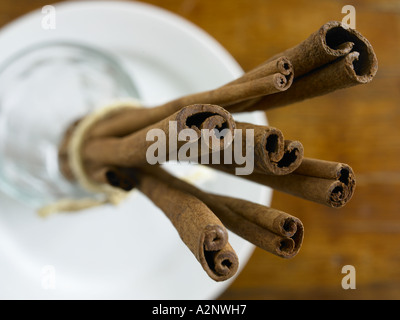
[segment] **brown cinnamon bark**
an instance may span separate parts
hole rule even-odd
[[[226,196],[222,196],[205,192],[186,182],[173,176],[158,166],[152,166],[150,167],[143,167],[137,170],[128,169],[116,169],[123,171],[127,178],[134,180],[139,171],[153,177],[159,181],[164,183],[183,192],[189,193],[203,202],[214,212],[226,227],[236,234],[264,250],[283,258],[292,258],[298,253],[301,247],[303,239],[304,229],[301,221],[297,218],[281,211],[244,200]],[[109,168],[110,172],[116,170],[113,168]],[[117,182],[114,186],[121,187]],[[121,176],[117,172],[114,176]]]
[[[236,112],[258,110],[267,110],[271,108],[288,105],[302,100],[319,96],[341,89],[370,82],[376,74],[378,67],[377,59],[372,46],[367,39],[356,30],[343,27],[341,22],[331,21],[324,25],[316,32],[311,35],[307,39],[296,46],[278,54],[270,59],[285,55],[293,65],[295,77],[292,85],[287,91],[277,94],[266,96],[261,99],[255,99],[230,106],[229,112]]]
[[[176,154],[179,148],[186,143],[197,141],[201,137],[203,129],[207,130],[211,137],[216,136],[215,140],[220,142],[218,148],[223,149],[228,146],[231,141],[225,141],[226,135],[218,136],[226,128],[233,138],[235,123],[231,115],[224,108],[214,105],[192,105],[186,107],[170,116],[159,122],[123,138],[109,137],[90,139],[85,143],[81,151],[85,163],[98,163],[107,166],[135,167],[148,164],[148,148],[155,143],[153,139],[148,141],[148,134],[151,129],[159,129],[159,132],[165,135],[165,145],[160,145],[158,152],[165,152],[165,154],[158,154],[161,159],[170,160],[172,156]],[[177,141],[177,136],[183,129],[193,129],[196,134],[193,141]],[[69,174],[68,166],[68,157],[65,152],[61,152],[62,157],[60,159],[63,172]],[[168,139],[170,134],[172,134],[172,140]],[[65,143],[61,146],[65,151]],[[212,148],[206,152],[214,152]],[[176,127],[170,125],[176,122]],[[175,133],[170,131],[170,129],[176,131]],[[211,143],[209,147],[214,147]],[[71,178],[68,174],[67,177]]]
[[[353,170],[346,164],[318,159],[310,158],[304,158],[300,166],[296,169],[294,173],[302,175],[311,176],[328,179],[342,179],[346,180],[350,178],[346,176],[351,174],[351,179],[355,179],[354,176]],[[344,175],[346,177],[341,177]]]
[[[246,111],[265,110],[275,107],[278,107],[287,105],[302,101],[306,99],[312,98],[330,93],[337,90],[354,86],[360,84],[364,84],[370,82],[373,77],[368,73],[357,73],[354,66],[360,58],[360,54],[357,52],[351,52],[346,56],[322,68],[310,73],[305,76],[295,80],[293,84],[286,94],[279,95],[275,94],[263,97],[258,103],[246,109]]]
[[[331,207],[338,208],[342,207],[353,197],[355,186],[355,177],[352,168],[346,164],[325,161],[317,159],[304,158],[298,169],[287,175],[280,176],[255,173],[250,175],[239,177],[270,187],[274,189],[288,194]],[[234,174],[233,170],[225,166],[217,165],[212,165],[213,168],[229,173]]]
[[[157,178],[167,182],[179,189],[191,193],[204,202],[221,220],[228,229],[257,246],[280,257],[287,258],[292,258],[299,252],[302,242],[304,229],[301,221],[297,218],[281,211],[261,205],[245,200],[208,193],[201,190],[175,177],[159,167],[145,168],[151,171]]]
[[[205,202],[217,215],[228,229],[259,247],[282,258],[292,258],[297,255],[302,245],[304,230],[303,225],[299,219],[281,211],[254,203],[244,200],[230,197],[215,195],[211,196],[209,202]],[[216,209],[217,205],[214,203],[220,203],[226,206],[229,210]]]
[[[162,105],[152,108],[143,108],[124,111],[100,122],[92,129],[90,135],[93,137],[116,136],[124,136],[150,125],[163,119],[176,112],[183,107],[188,105],[201,103],[204,104],[214,104],[229,108],[228,105],[234,105],[243,101],[287,90],[291,85],[293,81],[293,68],[289,60],[284,57],[280,57],[262,66],[223,86],[213,90],[192,94],[170,101]]]
[[[364,38],[357,31],[350,29],[344,29],[341,22],[335,21],[330,21],[325,24],[315,32],[310,35],[307,39],[295,46],[273,56],[268,61],[273,60],[277,57],[282,56],[286,56],[291,62],[294,69],[295,77],[299,77],[336,59],[344,56],[351,52],[360,41],[364,41]]]
[[[279,129],[269,126],[254,125],[249,123],[240,122],[236,122],[236,129],[233,143],[227,148],[217,153],[212,153],[199,157],[197,162],[205,165],[217,163],[235,170],[238,175],[238,168],[247,168],[246,173],[242,174],[248,174],[247,171],[280,175],[287,174],[297,169],[301,162],[304,154],[304,150],[302,144],[298,141],[284,140],[284,136]],[[253,164],[252,168],[249,163]]]
[[[208,275],[215,281],[223,281],[232,277],[237,271],[239,262],[236,254],[228,242],[228,234],[224,226],[221,222],[206,205],[194,196],[176,189],[150,175],[146,175],[136,171],[135,176],[135,186],[142,192],[158,207],[163,211],[170,220],[178,232],[182,240],[195,256]]]
[[[244,155],[246,147],[247,149],[246,130],[254,130],[254,171],[259,173],[281,175],[289,174],[290,173],[297,169],[303,159],[304,153],[303,145],[298,141],[284,140],[284,136],[280,130],[276,128],[268,126],[255,125],[248,123],[240,122],[236,122],[236,129],[242,130],[242,152]],[[233,150],[233,145],[230,146]]]
[[[288,89],[291,85],[294,77],[294,71],[293,66],[290,60],[286,57],[283,56],[279,56],[266,62],[258,66],[252,70],[246,73],[241,77],[230,82],[224,86],[229,86],[238,84],[276,74],[280,74],[285,76],[286,82],[284,89]]]

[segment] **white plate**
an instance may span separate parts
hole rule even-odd
[[[141,194],[135,193],[119,207],[106,206],[74,214],[59,214],[44,220],[38,217],[34,210],[0,193],[0,298],[5,299],[214,299],[234,280],[218,283],[208,277],[192,254],[181,241],[168,219]],[[192,24],[164,10],[145,4],[133,2],[90,2],[63,3],[56,5],[56,30],[44,30],[41,23],[44,16],[40,9],[15,21],[0,31],[0,62],[28,45],[50,40],[69,40],[82,42],[110,51],[120,59],[132,75],[145,104],[153,104],[169,100],[181,95],[217,87],[240,75],[243,71],[234,60],[214,39]],[[271,190],[240,179],[195,166],[174,165],[173,169],[180,175],[192,175],[195,184],[211,191],[243,198],[259,203],[269,205],[271,198]],[[255,247],[246,241],[230,233],[230,242],[238,255],[240,263],[239,274]],[[266,120],[261,112],[242,115],[236,119],[265,125]]]

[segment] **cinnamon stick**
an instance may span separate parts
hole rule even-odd
[[[183,190],[192,194],[203,201],[221,220],[228,229],[257,246],[280,257],[287,258],[292,258],[299,252],[302,242],[304,229],[301,221],[297,218],[281,211],[251,202],[246,200],[213,194],[205,192],[175,177],[159,167],[143,168],[151,171],[152,174],[163,181],[167,181],[176,188]]]
[[[319,30],[310,35],[307,39],[296,46],[282,52],[271,58],[275,60],[277,56],[286,56],[292,63],[295,76],[291,87],[287,91],[240,103],[230,106],[229,112],[235,112],[261,110],[267,110],[271,108],[283,106],[322,95],[341,89],[370,82],[376,74],[378,67],[377,59],[372,46],[367,39],[356,30],[343,27],[341,22],[331,21],[322,26]]]
[[[357,52],[351,52],[346,56],[332,63],[321,69],[318,69],[311,73],[294,81],[290,91],[286,94],[279,95],[275,94],[263,97],[258,103],[246,109],[246,111],[265,110],[275,107],[285,106],[291,104],[330,93],[340,89],[348,88],[360,84],[364,84],[370,82],[373,77],[370,73],[363,73],[356,71],[355,66],[360,59],[360,54]]]
[[[151,129],[157,129],[159,133],[166,137],[164,142],[160,141],[157,158],[165,161],[170,160],[176,155],[179,148],[186,143],[195,142],[202,136],[202,130],[206,130],[215,141],[219,141],[219,148],[222,149],[228,146],[231,141],[225,141],[224,128],[230,132],[232,138],[235,127],[235,123],[231,115],[226,110],[219,106],[213,105],[196,105],[188,106],[157,123],[125,137],[120,138],[116,137],[111,137],[88,139],[81,151],[83,159],[88,163],[93,162],[111,166],[134,167],[148,164],[149,158],[148,150],[150,146],[155,144],[154,139],[149,139],[148,135]],[[195,135],[192,140],[186,141],[177,140],[178,134],[185,129],[191,129]],[[68,166],[68,157],[65,153],[61,152],[61,167],[64,168]],[[68,168],[62,171],[68,173]],[[215,150],[211,149],[207,152],[212,152]],[[214,147],[211,143],[209,147]],[[222,133],[221,137],[218,133]]]
[[[342,207],[353,197],[355,186],[355,177],[352,168],[346,164],[320,160],[318,159],[304,158],[298,169],[289,174],[280,176],[255,173],[241,177],[254,182],[270,187],[274,189],[288,194],[331,207],[338,208]],[[223,171],[227,173],[234,174],[234,170],[226,166],[218,165],[212,165],[213,168]]]
[[[266,62],[247,72],[242,76],[232,81],[224,86],[231,86],[237,84],[243,83],[249,81],[259,79],[270,75],[279,74],[285,76],[286,82],[284,89],[288,89],[291,85],[294,77],[294,70],[293,66],[291,62],[287,57],[283,56],[279,56]]]
[[[223,281],[232,277],[236,272],[238,268],[238,258],[228,241],[228,234],[224,226],[221,222],[206,205],[194,196],[176,189],[152,176],[136,171],[135,174],[130,176],[135,182],[135,186],[142,192],[158,207],[165,213],[178,232],[182,240],[195,256],[208,275],[215,281]]]
[[[314,32],[306,39],[300,43],[284,51],[279,53],[267,60],[267,62],[281,56],[286,56],[291,62],[294,69],[295,77],[299,77],[311,71],[348,54],[353,50],[359,51],[359,46],[366,40],[357,30],[343,28],[342,23],[337,21],[329,21]]]
[[[298,141],[284,140],[284,136],[280,130],[276,128],[268,126],[255,125],[248,123],[240,122],[236,122],[236,129],[242,131],[242,154],[245,153],[245,149],[249,147],[247,140],[247,130],[253,130],[254,134],[254,172],[257,172],[267,174],[284,175],[293,172],[301,163],[304,153],[303,145]],[[236,143],[229,146],[233,150]]]
[[[100,122],[96,125],[90,133],[92,137],[117,136],[122,136],[127,135],[159,121],[168,116],[174,113],[183,107],[188,105],[201,103],[204,104],[215,104],[229,109],[229,105],[234,105],[243,101],[287,90],[291,86],[293,79],[293,68],[289,60],[284,57],[279,57],[227,84],[216,89],[184,96],[161,105],[151,108],[143,108],[124,111]]]
[[[302,222],[297,218],[279,210],[237,198],[217,195],[213,195],[207,203],[213,210],[221,220],[227,228],[259,247],[282,258],[292,258],[297,255],[301,247],[303,239],[304,229]],[[214,203],[223,203],[229,210],[216,210]]]
[[[190,184],[168,173],[159,166],[153,166],[149,167],[143,167],[136,170],[128,169],[121,169],[129,179],[135,180],[135,176],[140,172],[153,177],[162,183],[167,183],[171,187],[194,196],[206,204],[222,222],[228,229],[250,242],[259,247],[282,258],[292,258],[299,252],[303,239],[304,229],[301,221],[297,218],[281,211],[261,205],[245,200],[213,194],[205,192]],[[115,168],[109,168],[111,172]]]
[[[353,171],[347,164],[337,162],[311,158],[304,158],[300,166],[295,170],[295,174],[310,176],[327,179],[332,179],[343,180],[344,183],[348,180],[353,180],[355,179]]]

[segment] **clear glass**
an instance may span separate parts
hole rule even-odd
[[[0,188],[13,197],[35,207],[43,205],[64,197],[78,197],[86,195],[78,186],[67,181],[60,172],[57,158],[58,146],[67,127],[75,120],[115,99],[140,98],[130,75],[125,72],[118,59],[107,53],[82,44],[62,42],[63,43],[46,43],[27,48],[3,63],[0,67]]]

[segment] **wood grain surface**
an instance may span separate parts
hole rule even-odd
[[[223,45],[246,71],[275,54],[300,42],[326,22],[332,20],[343,20],[342,7],[348,3],[356,7],[356,27],[373,45],[379,61],[379,70],[375,79],[370,84],[344,90],[283,108],[268,111],[267,116],[270,124],[281,129],[287,139],[299,140],[305,145],[305,156],[348,163],[355,170],[357,181],[357,187],[353,199],[343,209],[332,209],[274,191],[272,206],[296,216],[303,221],[305,229],[304,244],[299,254],[291,260],[283,260],[257,248],[242,272],[219,299],[400,299],[400,97],[400,1],[394,0],[375,1],[371,0],[355,1],[327,0],[322,1],[300,0],[273,1],[259,0],[147,0],[145,2],[167,9],[191,21],[207,32]],[[25,13],[51,3],[37,0],[1,0],[0,5],[0,27]],[[356,270],[356,289],[344,290],[340,284],[344,275],[341,271],[344,265],[353,265]]]

